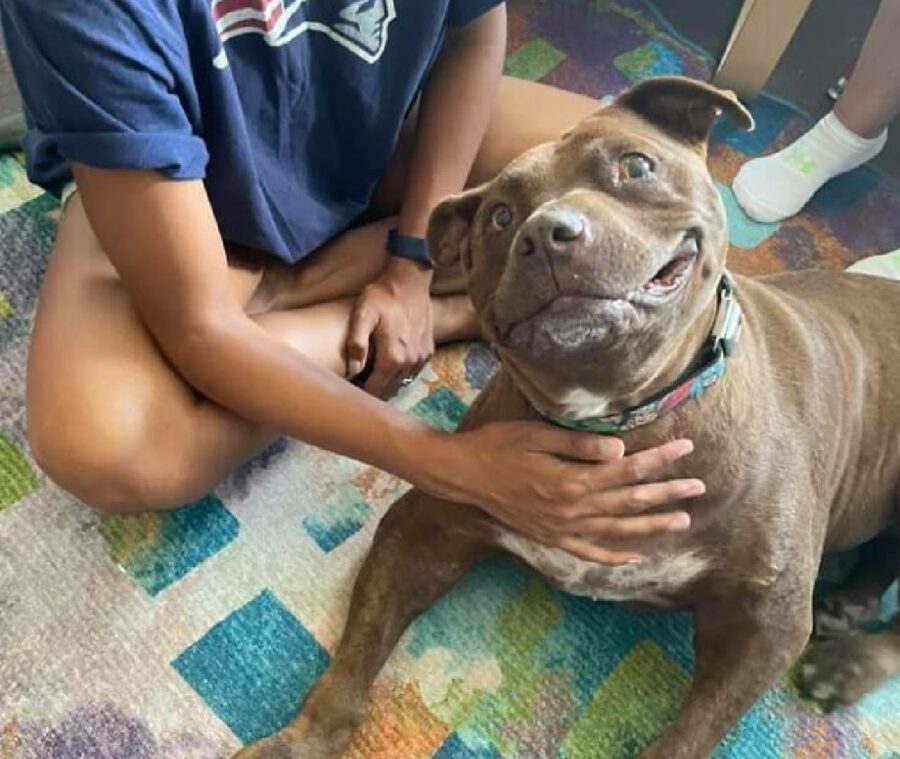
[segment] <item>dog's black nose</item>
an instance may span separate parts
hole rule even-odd
[[[558,255],[570,253],[585,234],[586,221],[582,215],[574,210],[562,207],[551,207],[535,214],[526,221],[520,229],[518,237],[517,254],[526,256],[543,249],[548,255]]]

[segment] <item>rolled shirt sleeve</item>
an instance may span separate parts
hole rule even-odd
[[[67,0],[0,0],[3,28],[11,63],[21,90],[27,128],[24,144],[31,179],[57,195],[71,176],[71,161],[97,168],[156,170],[173,179],[203,178],[208,160],[206,145],[196,132],[187,113],[180,69],[190,65],[184,36],[156,4],[135,0],[93,0],[84,3]]]

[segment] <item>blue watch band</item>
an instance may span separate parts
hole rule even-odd
[[[387,252],[392,256],[407,259],[424,265],[430,268],[434,268],[429,252],[427,241],[422,238],[400,234],[397,229],[392,229],[388,234],[386,248]]]

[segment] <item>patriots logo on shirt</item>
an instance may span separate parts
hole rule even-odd
[[[223,45],[232,38],[247,34],[259,34],[269,45],[276,47],[288,44],[303,34],[315,32],[324,34],[369,64],[373,64],[381,57],[387,44],[389,27],[396,16],[394,0],[293,0],[212,0],[212,14]],[[227,68],[228,60],[224,48],[214,61],[218,68]]]

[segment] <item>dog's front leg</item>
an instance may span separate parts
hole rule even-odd
[[[355,583],[345,630],[330,666],[311,690],[298,717],[284,729],[269,738],[244,748],[234,759],[338,759],[348,747],[366,715],[367,695],[371,685],[408,625],[457,583],[474,564],[491,552],[490,546],[475,537],[478,530],[465,527],[480,518],[473,509],[443,502],[413,491],[392,507],[377,530],[372,547]]]
[[[743,715],[788,669],[800,655],[810,636],[812,627],[811,584],[805,590],[799,587],[794,591],[776,591],[765,598],[751,601],[737,589],[731,597],[705,603],[695,609],[695,672],[693,684],[679,713],[667,729],[640,755],[642,759],[706,759]]]

